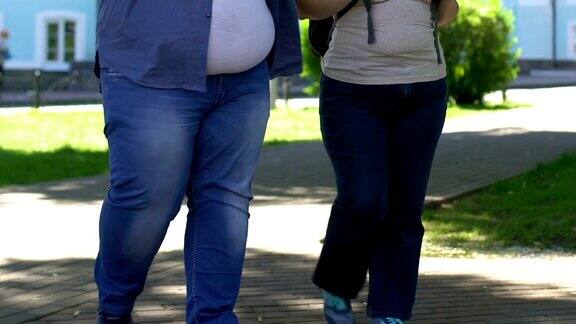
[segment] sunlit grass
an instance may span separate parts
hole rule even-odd
[[[23,152],[50,152],[64,147],[68,147],[79,150],[102,151],[106,150],[106,141],[102,133],[103,125],[103,114],[97,111],[75,112],[50,112],[32,110],[28,112],[0,115],[0,148],[16,150]]]
[[[307,109],[296,110],[290,109],[276,109],[272,111],[267,130],[265,139],[265,143],[269,145],[286,144],[286,143],[302,141],[314,141],[321,140],[319,112],[317,108],[311,108]]]
[[[28,111],[30,112],[0,115],[0,186],[11,184],[23,184],[67,178],[92,175],[102,173],[107,170],[107,162],[106,141],[102,134],[103,122],[101,112],[56,112]]]
[[[569,154],[552,163],[545,165],[523,175],[497,183],[475,194],[441,206],[440,208],[427,210],[424,217],[427,229],[425,255],[473,255],[477,253],[490,253],[506,251],[510,253],[530,251],[534,252],[545,251],[576,253],[576,191],[574,187],[576,180],[576,154]]]
[[[11,184],[22,184],[105,173],[107,169],[107,144],[102,132],[103,128],[103,115],[101,111],[86,111],[60,112],[31,110],[31,111],[0,115],[0,186]],[[318,107],[305,109],[276,109],[272,111],[265,139],[265,145],[277,145],[305,141],[321,141]],[[493,111],[502,107],[490,108],[483,107],[450,107],[447,118],[454,118]]]
[[[107,171],[107,143],[102,131],[104,126],[103,115],[101,111],[66,112],[32,111],[0,115],[0,186],[12,184],[22,184],[100,174]],[[267,145],[273,145],[301,141],[320,140],[319,120],[317,108],[304,110],[276,110],[272,112],[265,141]]]
[[[494,104],[484,104],[466,105],[450,104],[448,110],[447,114],[447,118],[451,119],[460,117],[471,116],[481,114],[487,114],[499,111],[512,109],[517,108],[527,108],[532,107],[528,104],[517,103],[507,102],[502,103]]]

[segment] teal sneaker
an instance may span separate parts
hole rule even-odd
[[[386,318],[372,318],[370,322],[370,324],[402,324],[406,323],[402,320],[397,318],[388,317],[384,317]]]
[[[353,313],[350,301],[331,294],[323,290],[324,308],[324,314],[325,318],[329,324],[354,324],[355,322]]]

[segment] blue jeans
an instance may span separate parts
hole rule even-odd
[[[188,213],[184,248],[187,285],[187,323],[237,323],[238,319],[233,311],[239,290],[245,253],[252,180],[257,166],[269,113],[269,99],[268,68],[263,63],[250,70],[239,74],[208,76],[206,93],[177,89],[156,89],[142,86],[111,70],[103,69],[101,79],[105,117],[105,134],[108,140],[110,151],[111,186],[102,208],[100,222],[100,248],[95,267],[95,279],[98,286],[100,309],[108,316],[125,316],[131,313],[137,296],[142,292],[151,263],[161,244],[171,221],[179,212],[184,196],[188,197]]]
[[[446,111],[446,80],[408,84],[384,85],[361,85],[347,83],[324,77],[321,92],[320,112],[324,142],[335,172],[338,194],[333,206],[324,245],[313,279],[319,287],[335,295],[349,299],[355,298],[364,284],[368,270],[370,275],[368,314],[374,317],[394,317],[406,320],[410,318],[415,298],[420,253],[424,230],[421,219],[428,180],[435,150],[443,127]]]

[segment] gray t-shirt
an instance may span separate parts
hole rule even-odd
[[[432,81],[445,77],[446,71],[444,63],[439,64],[434,41],[433,27],[430,6],[422,1],[414,0],[373,0],[372,14],[374,25],[376,42],[372,44],[367,44],[367,13],[362,1],[337,22],[329,49],[323,59],[323,71],[328,77],[345,82],[359,84],[399,84]],[[443,62],[443,51],[440,47]]]

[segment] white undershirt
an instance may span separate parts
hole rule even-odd
[[[274,22],[265,0],[213,0],[212,18],[208,54],[208,62],[207,71],[209,75],[221,74],[238,73],[248,70],[257,65],[265,59],[273,46],[275,38],[275,29]]]

